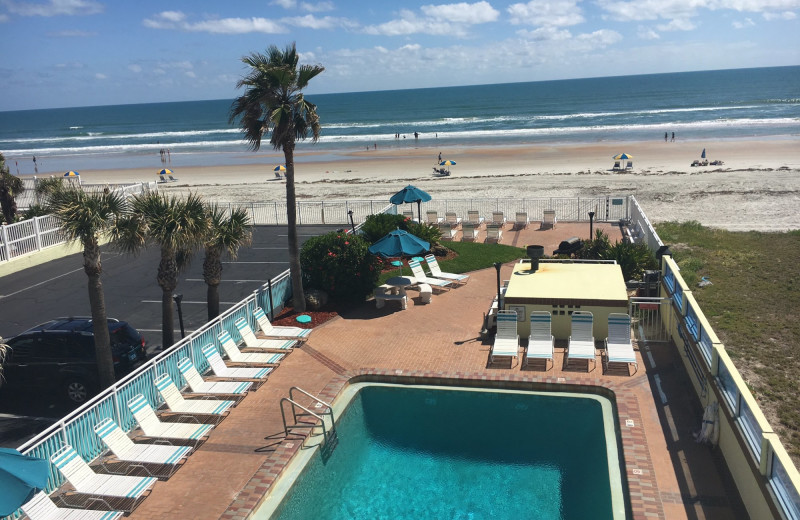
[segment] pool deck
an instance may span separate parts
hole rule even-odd
[[[578,384],[590,392],[604,387],[615,394],[633,519],[746,519],[746,514],[719,452],[695,443],[691,433],[699,429],[703,409],[695,396],[686,390],[690,386],[676,348],[670,344],[651,347],[653,364],[637,350],[639,371],[631,377],[619,371],[603,375],[599,340],[596,368],[587,374],[585,365],[563,366],[565,345],[557,342],[554,367],[544,372],[540,366],[521,369],[521,360],[504,360],[488,366],[489,342],[482,342],[479,332],[496,290],[496,271],[489,269],[471,273],[469,284],[434,296],[431,305],[421,305],[416,292],[410,289],[408,309],[402,311],[395,301],[378,310],[372,301],[356,307],[315,329],[307,343],[288,355],[259,390],[251,393],[211,432],[210,437],[169,480],[158,482],[149,497],[134,511],[130,518],[244,519],[256,508],[280,472],[303,443],[299,435],[284,436],[279,403],[294,385],[330,401],[353,377],[432,383],[490,384],[507,388],[524,388],[543,383],[552,390]],[[559,223],[555,230],[537,231],[537,223],[520,232],[505,231],[502,242],[515,245],[542,244],[548,254],[565,238],[581,234],[588,236],[588,224]],[[613,241],[620,237],[617,226],[602,225]],[[542,425],[557,428],[557,418],[543,418]],[[507,280],[513,264],[503,265],[500,275]],[[525,439],[509,438],[509,449]]]

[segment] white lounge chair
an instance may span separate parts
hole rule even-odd
[[[529,223],[527,212],[516,212],[516,216],[514,224],[514,229],[525,229],[528,227]]]
[[[256,307],[254,311],[254,317],[262,333],[266,336],[272,338],[280,338],[295,339],[299,341],[306,341],[313,329],[309,329],[287,326],[273,326],[265,313],[261,307]]]
[[[223,330],[218,336],[222,348],[232,363],[276,365],[281,361],[285,354],[271,353],[242,353],[227,330]]]
[[[583,359],[587,360],[587,371],[589,371],[589,361],[596,364],[595,353],[595,342],[593,334],[593,313],[584,311],[574,311],[571,318],[571,330],[566,357],[566,363],[573,359]]]
[[[262,380],[267,378],[273,367],[254,368],[250,367],[234,368],[226,366],[215,346],[211,343],[202,348],[203,354],[206,358],[214,375],[226,379]]]
[[[429,254],[424,257],[431,272],[432,277],[446,280],[450,280],[457,284],[462,285],[466,284],[469,280],[469,275],[442,272],[434,255]]]
[[[462,218],[458,217],[456,213],[452,211],[447,211],[445,215],[446,222],[450,223],[452,228],[458,228],[462,222]]]
[[[200,399],[186,400],[173,382],[171,378],[168,374],[164,373],[157,378],[154,383],[170,411],[179,414],[224,416],[228,414],[229,409],[235,405],[235,401],[229,400],[205,399]]]
[[[26,516],[31,520],[114,520],[120,518],[124,513],[120,511],[108,511],[65,508],[59,508],[44,491],[40,491],[24,504],[21,507]]]
[[[427,210],[426,213],[426,221],[428,224],[432,224],[436,225],[444,221],[444,218],[438,216],[438,212],[435,210]]]
[[[555,228],[557,221],[555,210],[543,210],[543,217],[540,229]]]
[[[605,370],[607,371],[611,363],[624,363],[628,373],[630,364],[633,364],[635,369],[634,374],[638,371],[638,363],[631,339],[631,322],[629,314],[617,313],[610,313],[608,317],[608,336],[605,341]]]
[[[467,210],[467,217],[466,222],[473,224],[478,228],[485,222],[485,218],[481,216],[478,210]]]
[[[250,389],[253,383],[247,382],[217,381],[205,381],[201,376],[189,359],[184,357],[179,360],[178,364],[178,368],[189,386],[192,392],[196,394],[206,394],[229,395],[244,396]]]
[[[94,431],[108,447],[115,457],[120,461],[130,463],[129,466],[139,467],[145,470],[150,476],[169,477],[188,456],[193,448],[189,446],[173,446],[154,444],[139,444],[133,443],[126,433],[121,430],[114,420],[107,418],[95,425]],[[108,471],[113,473],[113,467],[103,462],[103,467]]]
[[[150,404],[142,394],[138,394],[129,400],[127,404],[141,428],[146,437],[190,441],[196,445],[207,436],[214,426],[209,424],[169,423],[160,421],[154,411]]]
[[[470,241],[468,242],[476,241],[479,232],[476,224],[468,222],[464,222],[462,225],[462,241]]]
[[[413,210],[404,211],[402,213],[403,216],[408,219],[412,221],[417,221],[417,219],[414,214]]]
[[[457,233],[457,229],[448,222],[441,222],[438,226],[441,232],[441,236],[442,240],[451,241],[455,237]]]
[[[487,225],[487,235],[484,242],[491,243],[499,243],[502,239],[502,226],[493,223]]]
[[[256,337],[249,324],[244,318],[240,318],[235,321],[235,325],[247,348],[263,350],[270,350],[291,351],[297,344],[298,340],[277,339],[273,338],[261,339]]]
[[[527,348],[525,352],[525,357],[522,365],[526,367],[531,359],[543,359],[545,362],[545,370],[547,370],[547,360],[554,361],[554,338],[551,332],[551,313],[546,311],[533,311],[530,315],[530,334]]]
[[[89,495],[87,502],[94,501],[104,502],[111,507],[111,501],[115,502],[114,508],[129,512],[134,507],[120,507],[125,503],[135,503],[149,491],[158,479],[154,477],[145,477],[99,474],[93,471],[71,445],[65,444],[62,448],[55,452],[50,459],[78,493]]]
[[[427,284],[433,287],[444,289],[449,289],[453,282],[448,280],[427,277],[421,265],[418,261],[413,260],[409,261],[409,266],[416,281],[416,285],[423,284]]]
[[[518,316],[515,311],[499,310],[496,318],[497,326],[497,330],[493,344],[490,351],[490,364],[494,363],[494,357],[507,357],[514,358],[518,357],[519,341],[519,337],[517,333],[517,322]]]
[[[492,214],[492,219],[491,223],[497,225],[501,227],[506,223],[506,219],[503,212],[501,211],[493,211]]]

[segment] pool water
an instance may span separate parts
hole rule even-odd
[[[576,394],[495,392],[382,385],[363,386],[337,421],[338,445],[326,462],[317,452],[294,483],[274,516],[282,520],[321,518],[328,520],[361,519],[589,519],[598,520],[624,518],[614,426],[610,429],[611,445],[607,445],[609,402],[598,396]],[[619,497],[612,501],[612,488]],[[614,458],[609,465],[609,452]]]

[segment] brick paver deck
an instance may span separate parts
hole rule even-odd
[[[490,343],[480,341],[483,318],[497,289],[494,268],[472,273],[468,285],[434,296],[431,305],[421,305],[416,293],[410,290],[408,310],[401,310],[395,301],[378,310],[372,302],[355,307],[315,330],[307,343],[287,357],[259,390],[248,395],[211,434],[210,438],[170,480],[157,483],[151,495],[130,516],[137,519],[180,518],[233,520],[246,518],[265,496],[283,467],[302,446],[298,435],[284,436],[278,401],[295,385],[330,401],[353,378],[452,384],[457,379],[465,384],[517,388],[546,387],[553,390],[579,384],[587,391],[612,392],[616,402],[633,518],[684,519],[688,518],[745,519],[739,499],[716,455],[691,440],[692,429],[698,429],[703,410],[686,389],[674,346],[650,350],[656,365],[640,361],[638,372],[631,377],[622,373],[604,374],[599,354],[596,370],[587,373],[585,367],[564,367],[564,345],[557,344],[554,367],[545,372],[539,367],[522,370],[519,361],[487,365]],[[562,239],[581,233],[588,237],[588,224],[559,224],[556,230],[541,232],[532,227],[518,233],[505,231],[503,242],[516,245],[542,244],[549,253]],[[654,375],[658,373],[667,402],[662,402],[659,391],[651,388]],[[620,237],[618,228],[603,224],[613,241]],[[511,264],[503,266],[501,275],[509,278]]]

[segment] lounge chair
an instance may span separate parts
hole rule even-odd
[[[196,394],[206,394],[229,395],[244,396],[253,384],[249,382],[211,381],[204,381],[201,376],[189,359],[184,357],[179,360],[178,367],[192,392]]]
[[[178,179],[174,177],[170,174],[168,177],[170,182],[176,182]]]
[[[529,225],[529,221],[528,217],[527,212],[516,212],[516,216],[514,224],[514,229],[526,229]]]
[[[413,209],[408,211],[403,211],[402,214],[404,217],[412,221],[417,221],[417,219],[414,215]]]
[[[543,218],[539,229],[547,229],[556,227],[557,221],[555,210],[543,210]]]
[[[461,217],[458,217],[456,213],[451,211],[447,211],[445,215],[446,222],[450,223],[451,227],[456,228],[461,225],[462,219]]]
[[[237,402],[231,400],[201,399],[186,400],[180,392],[168,374],[164,373],[155,380],[154,383],[170,411],[177,414],[204,415],[220,416],[220,420],[224,416],[228,414],[230,408],[234,406]]]
[[[493,344],[490,351],[489,363],[493,365],[495,357],[507,357],[514,358],[518,357],[519,339],[517,332],[517,322],[518,316],[515,311],[499,310],[497,317],[497,330]]]
[[[103,502],[111,508],[114,501],[114,508],[125,511],[131,511],[134,507],[121,507],[125,503],[135,505],[152,487],[158,479],[154,477],[143,477],[99,474],[93,471],[71,445],[66,444],[51,456],[50,460],[58,469],[75,489],[79,493],[88,495],[87,502],[96,501]]]
[[[120,511],[107,511],[66,508],[59,508],[44,491],[40,491],[24,504],[21,507],[26,516],[31,520],[114,520],[121,517],[124,513]]]
[[[488,243],[499,243],[502,238],[502,227],[496,224],[492,223],[487,225],[487,233],[485,241]]]
[[[631,336],[631,322],[629,314],[615,313],[610,313],[608,317],[608,336],[605,341],[605,370],[608,371],[610,363],[624,363],[628,373],[630,364],[633,364],[635,368],[634,375],[638,369],[638,362],[632,345]]]
[[[215,346],[210,343],[201,349],[208,362],[214,375],[224,379],[264,380],[274,368],[272,367],[255,368],[251,367],[234,368],[226,366]]]
[[[467,217],[466,222],[473,224],[478,228],[485,222],[485,218],[481,216],[478,210],[467,210]]]
[[[469,281],[469,275],[442,272],[434,255],[430,254],[425,256],[425,260],[431,272],[432,277],[445,280],[450,280],[457,284],[463,285]]]
[[[506,220],[506,219],[503,212],[501,211],[493,211],[492,214],[492,219],[491,223],[497,225],[501,227],[505,224]]]
[[[194,423],[163,422],[159,420],[150,404],[142,394],[138,394],[129,400],[127,404],[141,428],[145,437],[168,439],[172,440],[191,441],[195,446],[207,437],[215,425]]]
[[[530,335],[523,363],[523,367],[527,366],[530,359],[543,359],[545,363],[545,370],[547,370],[547,360],[554,361],[554,338],[551,332],[551,313],[546,311],[533,311],[530,315]]]
[[[615,161],[614,165],[612,168],[612,170],[619,170],[621,169],[620,165],[620,161]]]
[[[287,326],[273,326],[265,313],[261,307],[256,307],[253,315],[263,334],[270,338],[281,338],[294,339],[300,341],[306,341],[313,329],[309,329]]]
[[[479,232],[475,223],[465,222],[462,225],[462,241],[476,241],[478,233]]]
[[[451,241],[455,237],[457,233],[457,229],[452,225],[448,222],[442,222],[438,224],[438,226],[441,232],[441,236],[442,240]]]
[[[595,353],[595,343],[593,333],[593,313],[584,311],[574,311],[571,318],[571,330],[566,357],[566,364],[573,359],[583,359],[587,360],[587,371],[589,371],[589,361],[596,364]]]
[[[412,260],[408,262],[411,269],[417,285],[422,284],[426,284],[441,289],[449,289],[453,282],[449,280],[427,277],[421,265],[418,261]]]
[[[235,325],[247,348],[263,350],[269,350],[290,351],[298,344],[298,340],[277,339],[273,338],[261,339],[256,337],[248,322],[244,318],[240,318],[235,321]]]
[[[186,459],[192,450],[191,446],[173,446],[153,444],[136,444],[122,431],[114,420],[107,418],[95,425],[94,431],[108,447],[115,457],[120,461],[128,463],[132,467],[139,467],[145,470],[150,476],[163,477],[170,477]],[[113,467],[106,463],[102,463],[105,470],[113,474]]]
[[[427,210],[426,213],[426,222],[429,224],[438,224],[444,221],[444,218],[438,216],[438,212],[435,210]]]
[[[227,330],[223,330],[218,336],[222,348],[232,363],[251,364],[277,365],[286,354],[270,353],[242,353]]]
[[[633,163],[632,161],[628,161],[626,165],[626,169],[632,169],[633,167]]]

